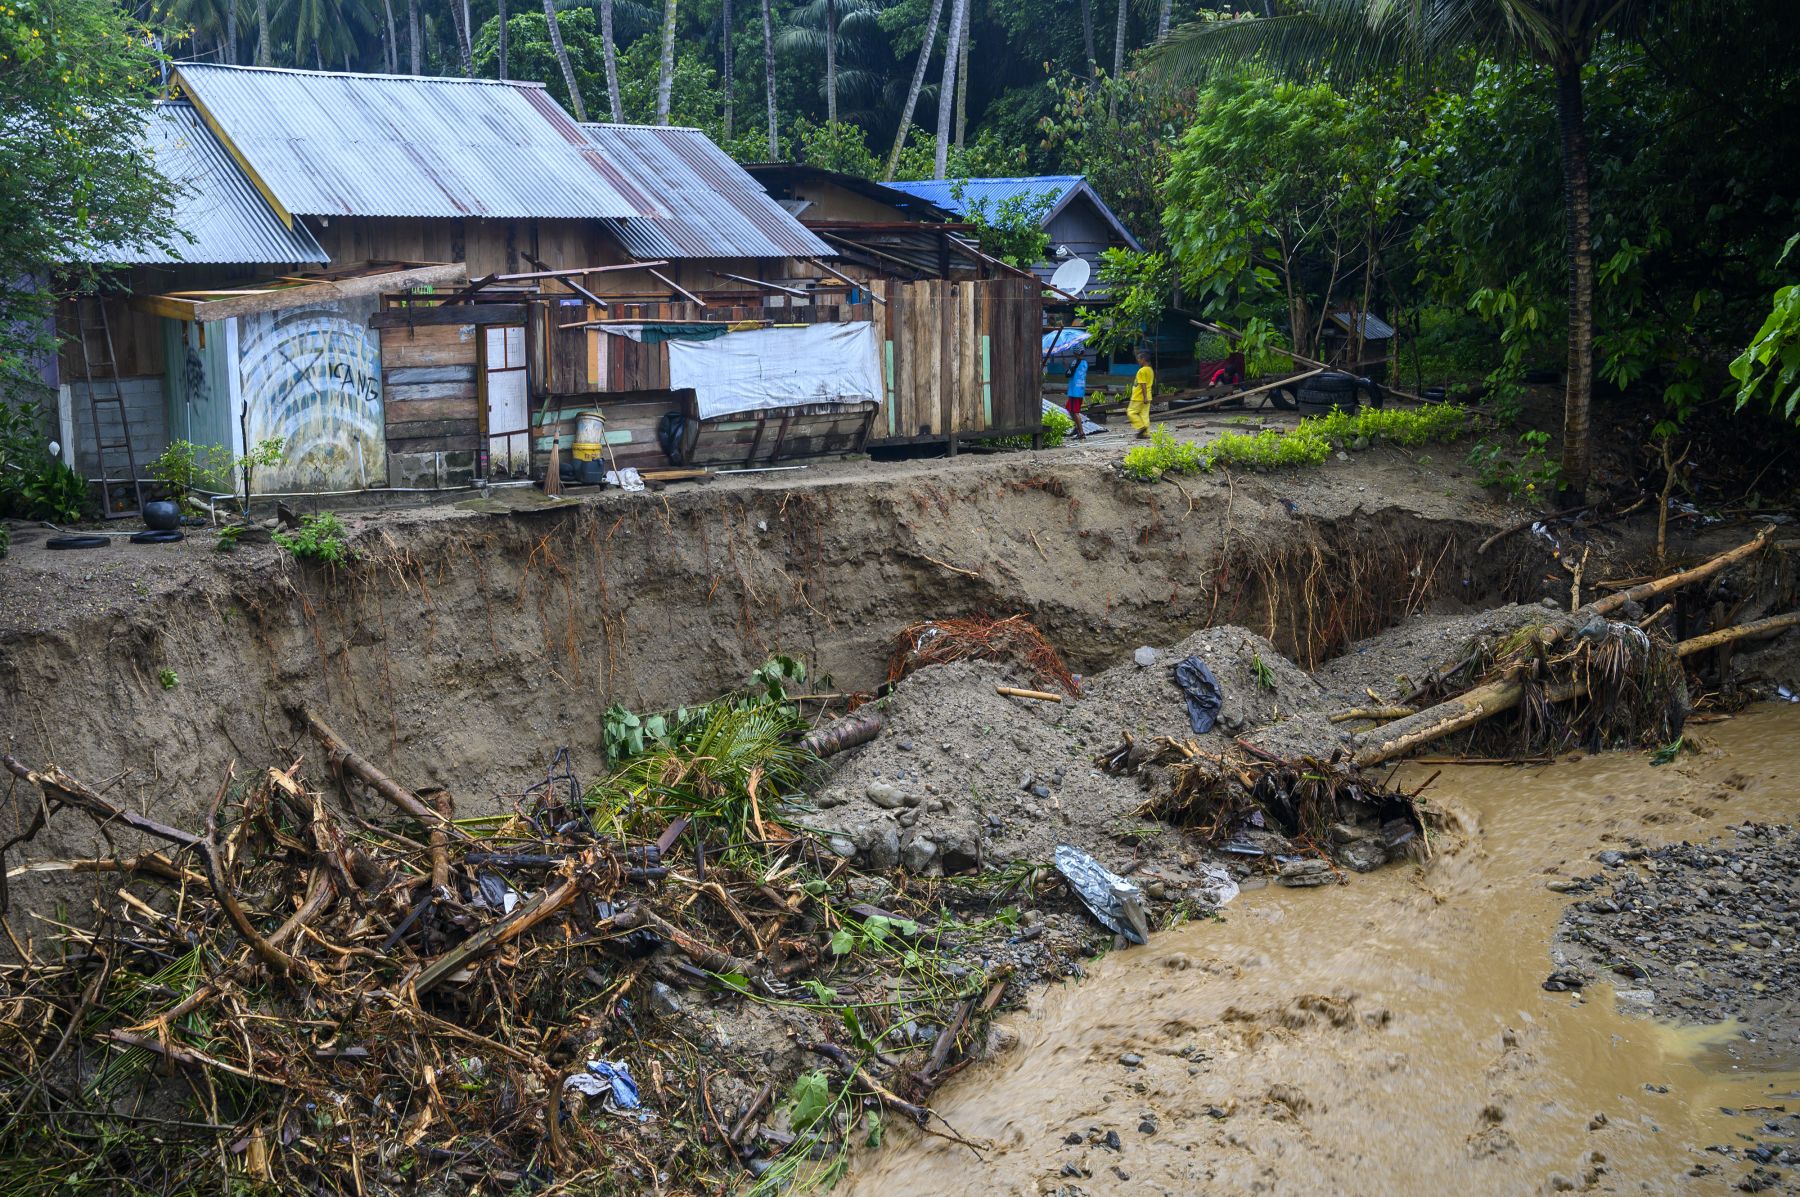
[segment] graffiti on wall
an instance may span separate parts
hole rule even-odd
[[[281,467],[257,470],[254,484],[259,493],[354,489],[386,481],[385,435],[378,334],[366,327],[375,300],[310,305],[240,318],[239,343],[240,398],[248,408],[247,445],[278,437],[284,441],[286,460]]]

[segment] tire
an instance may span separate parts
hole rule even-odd
[[[177,542],[185,539],[185,534],[178,530],[167,529],[161,530],[153,529],[131,535],[130,539],[132,544],[160,544]]]
[[[1294,411],[1298,409],[1298,399],[1296,393],[1290,388],[1282,387],[1274,390],[1269,393],[1270,402],[1276,409],[1286,411]]]
[[[1362,406],[1381,407],[1385,397],[1379,385],[1370,380],[1341,372],[1334,371],[1317,375],[1302,382],[1299,387],[1298,398],[1300,409],[1309,413],[1324,414],[1335,408],[1353,411]]]
[[[98,535],[65,535],[48,538],[44,543],[45,548],[51,550],[68,550],[102,548],[110,544],[110,537]]]

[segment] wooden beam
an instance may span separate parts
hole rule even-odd
[[[636,270],[670,265],[667,260],[659,260],[556,270],[551,270],[489,276],[492,282],[508,282],[551,279],[564,279],[602,273]]]
[[[647,267],[648,273],[659,281],[671,288],[671,290],[684,297],[690,302],[703,308],[707,306],[705,302],[691,292],[682,287],[673,280],[655,269]]]
[[[390,308],[374,313],[369,322],[369,327],[378,329],[457,325],[523,324],[525,317],[524,304],[490,304],[413,306]]]
[[[867,283],[858,282],[816,259],[809,258],[804,260],[819,269],[823,272],[857,289],[868,291],[872,299],[879,304],[886,305],[887,300],[872,290]]]
[[[192,313],[184,318],[207,322],[341,299],[355,298],[424,286],[454,286],[466,281],[466,268],[463,262],[425,266],[312,284],[270,289],[264,292],[243,294],[220,300],[194,303]]]
[[[808,297],[809,293],[803,289],[788,287],[765,281],[720,271],[708,269],[708,273],[721,278],[802,298]]]

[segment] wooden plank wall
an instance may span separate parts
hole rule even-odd
[[[408,328],[385,328],[381,335],[387,448],[390,454],[471,451],[478,445],[482,415],[477,378],[480,326],[464,324],[434,324]]]
[[[1040,424],[1038,339],[1042,312],[1038,285],[1030,279],[1006,278],[958,281],[935,279],[883,283],[882,331],[884,356],[891,364],[889,404],[877,420],[870,444],[900,444],[958,436],[969,437],[1012,435],[1034,431]]]

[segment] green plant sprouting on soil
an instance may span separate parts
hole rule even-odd
[[[348,543],[346,527],[338,516],[330,511],[301,516],[299,529],[291,532],[275,532],[272,539],[298,560],[333,566],[347,565],[356,559],[357,553]]]
[[[1123,467],[1127,476],[1138,481],[1154,481],[1167,474],[1198,474],[1221,465],[1263,470],[1321,464],[1340,445],[1350,446],[1384,440],[1403,447],[1454,440],[1465,431],[1469,416],[1465,408],[1452,403],[1437,403],[1410,410],[1364,408],[1352,414],[1336,408],[1327,415],[1303,418],[1295,428],[1286,432],[1268,428],[1254,434],[1227,432],[1206,445],[1177,441],[1164,425],[1154,428],[1149,443],[1128,450]]]

